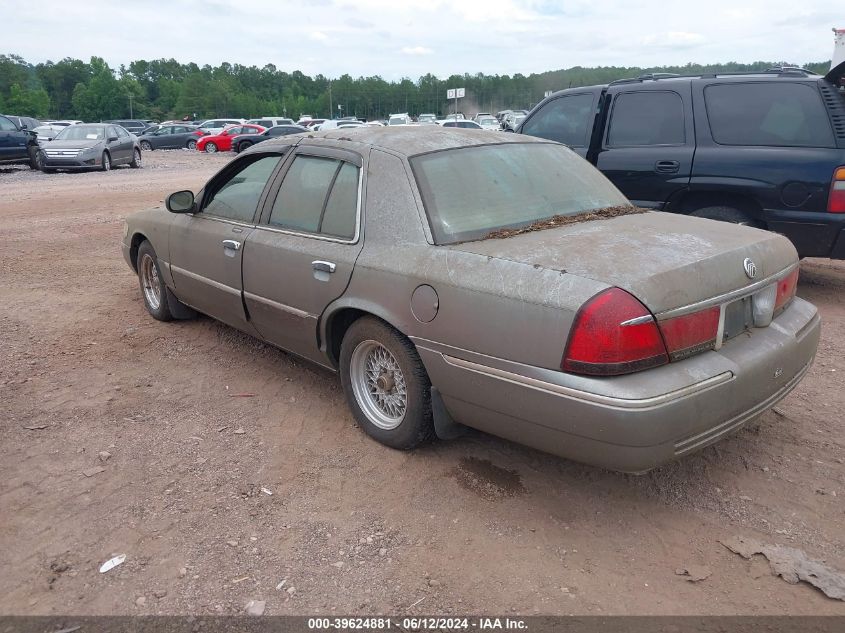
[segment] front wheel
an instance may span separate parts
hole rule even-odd
[[[29,164],[31,169],[36,170],[43,170],[43,158],[40,151],[39,147],[35,147],[29,149]]]
[[[140,142],[140,148],[145,151],[152,151],[153,149],[152,144],[148,141],[145,140]]]
[[[431,383],[414,346],[401,334],[380,320],[370,317],[365,317],[354,322],[345,335],[341,346],[340,363],[341,382],[349,405],[356,419],[365,432],[378,441],[396,449],[409,450],[431,439],[434,435],[430,393]]]
[[[218,149],[217,145],[213,142],[208,142],[205,146],[205,151],[209,153],[215,153],[219,150]]]
[[[101,170],[105,172],[109,171],[111,168],[111,161],[110,156],[108,152],[103,152],[101,159]]]
[[[142,167],[142,158],[140,149],[133,149],[133,159],[130,163],[130,167],[136,169]]]
[[[171,321],[174,317],[170,311],[167,299],[166,288],[161,275],[155,251],[149,241],[145,241],[139,246],[136,263],[140,286],[145,306],[150,315],[160,321]]]

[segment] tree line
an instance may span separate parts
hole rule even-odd
[[[776,65],[799,65],[781,62],[694,64],[648,68],[630,67],[576,67],[527,75],[504,75],[468,74],[439,78],[429,73],[415,80],[387,81],[379,76],[353,78],[348,73],[332,80],[321,74],[311,77],[299,71],[285,72],[270,63],[262,67],[225,63],[216,66],[178,63],[175,59],[139,60],[112,69],[100,56],[86,61],[70,58],[33,64],[14,54],[0,54],[0,112],[46,119],[78,119],[89,121],[123,118],[162,120],[187,118],[285,116],[297,119],[302,113],[322,118],[352,115],[369,119],[384,118],[395,112],[447,114],[454,106],[446,100],[446,88],[465,87],[467,96],[457,106],[466,113],[529,108],[541,100],[547,91],[603,83],[651,72],[689,74],[764,70]],[[805,64],[806,69],[825,75],[830,61]]]

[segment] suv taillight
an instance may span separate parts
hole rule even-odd
[[[838,167],[834,172],[831,184],[827,211],[833,213],[845,213],[845,167]]]
[[[653,316],[645,306],[632,295],[618,288],[610,288],[596,295],[581,307],[575,318],[561,365],[563,371],[587,375],[608,376],[630,373],[666,364],[669,360],[666,348]]]

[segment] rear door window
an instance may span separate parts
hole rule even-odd
[[[354,165],[336,159],[301,155],[296,157],[286,174],[273,205],[268,221],[271,226],[353,240],[357,221],[357,210],[359,171]]]
[[[715,143],[727,145],[828,147],[835,147],[831,126],[821,98],[816,88],[802,83],[757,82],[753,83],[719,84],[707,86],[703,92],[712,135]]]
[[[522,133],[563,143],[573,147],[585,147],[588,141],[587,132],[593,111],[593,94],[581,94],[560,97],[546,104],[523,125]]]
[[[613,105],[608,136],[608,146],[619,147],[665,145],[685,145],[684,112],[683,101],[678,93],[670,91],[643,91],[641,92],[627,92],[617,95]]]

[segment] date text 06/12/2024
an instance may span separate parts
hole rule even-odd
[[[386,617],[355,617],[351,618],[309,618],[307,624],[309,630],[368,630],[375,631],[388,630],[392,628],[418,630],[523,630],[527,628],[525,621],[519,619],[492,617],[469,618],[415,617],[407,617],[394,619]]]

